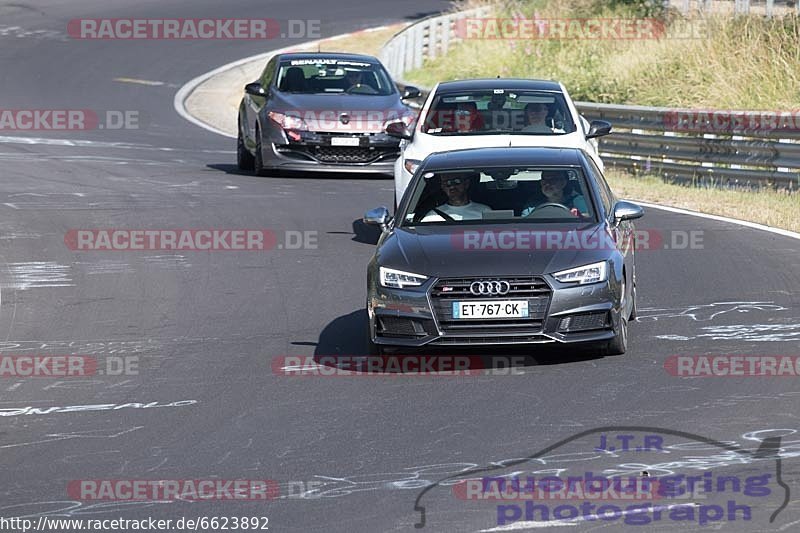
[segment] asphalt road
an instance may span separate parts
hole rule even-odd
[[[139,367],[122,375],[98,375],[87,378],[0,378],[0,517],[123,519],[268,516],[270,531],[412,531],[421,516],[414,504],[423,507],[428,531],[477,531],[498,528],[498,502],[464,501],[454,496],[449,477],[493,465],[492,475],[531,476],[615,472],[769,477],[770,495],[707,494],[708,502],[733,500],[752,507],[751,521],[714,522],[727,531],[793,531],[800,521],[798,378],[681,378],[663,369],[670,355],[767,354],[800,356],[800,241],[731,224],[649,209],[638,228],[661,232],[668,246],[638,253],[639,320],[631,325],[629,353],[607,359],[557,350],[522,352],[526,361],[507,375],[415,377],[287,377],[273,371],[275,357],[363,353],[365,267],[373,249],[371,234],[357,223],[365,210],[392,201],[391,180],[312,177],[257,178],[235,172],[232,141],[190,125],[171,108],[174,92],[186,81],[226,62],[290,44],[281,38],[270,42],[76,41],[65,36],[67,20],[84,17],[194,18],[264,16],[280,19],[320,19],[323,36],[418,17],[447,6],[432,0],[311,2],[235,0],[51,1],[0,4],[0,108],[136,110],[142,118],[140,130],[27,133],[0,131],[0,328],[2,355],[89,355],[101,362],[135,361]],[[313,232],[317,248],[243,252],[78,252],[65,246],[64,235],[74,228],[264,228],[277,232]],[[79,501],[66,489],[72,480],[270,479],[278,482],[282,497],[267,501]],[[698,529],[698,515],[681,521],[666,516],[647,526],[624,526],[621,519],[580,521],[578,529],[679,531]],[[596,451],[602,435],[635,434],[637,446],[659,429],[690,433],[696,436],[664,434],[661,448]],[[527,461],[523,460],[577,433],[608,426],[647,426],[640,431],[601,429]],[[786,496],[775,476],[778,470],[790,491],[790,503],[769,523]],[[678,247],[692,231],[702,239],[692,248]],[[163,85],[118,82],[115,77],[154,81]],[[101,404],[93,410],[52,409]],[[766,438],[782,436],[779,450]]]

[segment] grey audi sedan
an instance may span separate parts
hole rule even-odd
[[[372,353],[429,346],[523,345],[541,343],[593,343],[606,355],[621,354],[626,351],[628,321],[636,316],[635,232],[632,220],[643,216],[642,207],[616,198],[592,158],[581,149],[511,147],[461,150],[431,154],[420,164],[393,217],[384,206],[367,212],[364,222],[381,226],[382,234],[368,267],[366,308],[369,319],[369,342]]]
[[[399,129],[410,126],[416,119],[416,112],[404,104],[404,100],[418,97],[421,91],[408,85],[401,94],[379,60],[371,56],[336,53],[283,53],[270,58],[259,80],[245,86],[238,116],[237,162],[239,169],[253,171],[258,175],[265,172],[296,171],[363,173],[392,173],[394,163],[400,152],[399,139],[388,134],[387,127],[392,124]]]

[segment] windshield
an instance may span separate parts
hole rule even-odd
[[[577,131],[562,93],[550,91],[517,91],[498,89],[489,90],[452,92],[439,95],[435,98],[422,126],[422,131],[431,135],[498,134],[545,135],[560,135]]]
[[[281,62],[276,83],[278,90],[284,92],[307,94],[342,93],[384,96],[394,94],[395,88],[385,70],[378,64],[331,58],[316,58],[312,59],[299,59]]]
[[[427,225],[454,225],[473,224],[477,221],[493,223],[526,222],[534,223],[571,222],[596,222],[596,216],[584,172],[580,167],[566,166],[533,167],[497,167],[445,170],[433,172],[425,172],[412,191],[407,209],[400,216],[402,226]]]

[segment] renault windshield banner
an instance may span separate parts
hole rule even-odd
[[[781,457],[800,455],[791,445],[781,449],[781,440],[796,430],[774,429],[751,431],[742,435],[745,440],[757,442],[758,448],[746,449],[732,441],[720,441],[697,434],[650,426],[605,426],[582,431],[535,452],[463,471],[429,484],[416,496],[414,510],[419,513],[418,530],[427,526],[425,499],[441,498],[445,491],[431,492],[438,488],[447,489],[447,495],[477,509],[486,509],[497,526],[487,531],[503,531],[527,528],[605,522],[629,525],[715,525],[731,522],[774,522],[789,501],[790,491],[781,474]]]

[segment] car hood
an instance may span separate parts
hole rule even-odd
[[[387,120],[396,120],[405,115],[413,115],[413,111],[402,103],[397,94],[385,96],[367,95],[351,95],[339,93],[323,94],[304,94],[276,93],[275,97],[270,103],[270,110],[293,114],[302,117],[311,131],[329,131],[354,132],[361,131],[378,132],[383,131]],[[343,123],[340,119],[343,113],[348,115],[348,124]]]
[[[376,254],[379,265],[433,277],[512,276],[527,275],[542,275],[607,259],[615,250],[614,246],[604,245],[573,246],[566,243],[605,243],[606,225],[602,223],[581,224],[573,223],[561,225],[557,224],[485,226],[477,226],[397,228],[383,240]],[[547,246],[545,237],[541,237],[542,247],[524,244],[519,247],[501,249],[499,245],[493,245],[500,233],[511,232],[515,235],[534,232],[545,235],[550,232],[557,235],[557,241]],[[473,246],[476,240],[465,240],[464,235],[470,233],[480,235],[481,246]],[[496,239],[486,239],[491,232]],[[512,239],[505,242],[519,242]]]
[[[475,148],[508,147],[545,147],[568,148],[581,148],[586,149],[587,143],[580,130],[572,133],[559,135],[457,135],[440,136],[424,134],[424,142],[413,142],[409,147],[412,150],[406,153],[406,157],[412,157],[418,159],[422,159],[431,153],[462,149]]]

